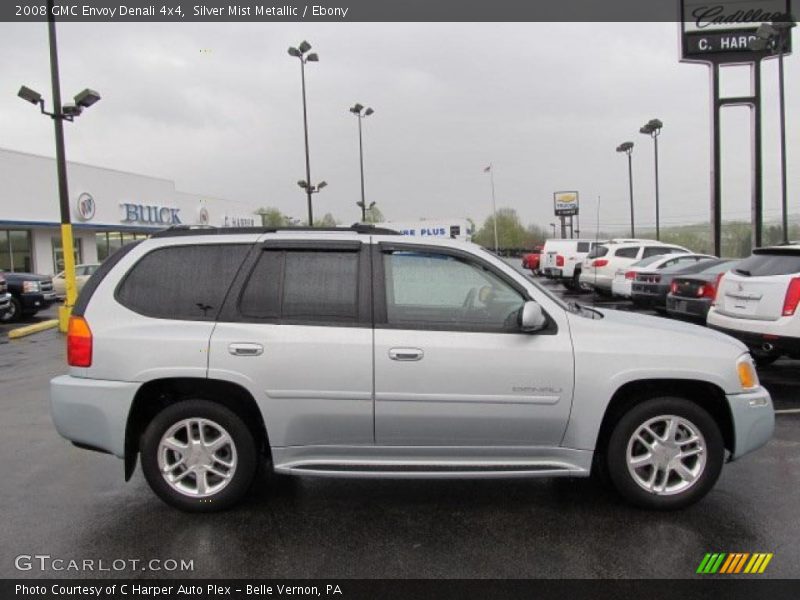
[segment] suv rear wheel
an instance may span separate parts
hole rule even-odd
[[[150,486],[157,495],[168,504],[187,511],[216,511],[230,507],[242,498],[251,485],[258,461],[253,435],[240,417],[224,406],[205,400],[187,400],[169,406],[156,416],[145,430],[141,447],[143,472]]]
[[[657,509],[676,509],[685,507],[701,499],[713,486],[720,474],[724,458],[724,445],[720,429],[709,413],[693,402],[680,397],[660,397],[648,400],[634,406],[617,423],[610,438],[606,456],[609,474],[615,488],[630,502],[643,507]]]

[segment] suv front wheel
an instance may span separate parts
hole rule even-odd
[[[240,417],[224,406],[205,400],[186,400],[169,406],[157,415],[146,428],[141,447],[143,472],[150,486],[157,495],[168,504],[187,511],[214,511],[228,508],[240,500],[250,487],[257,465],[257,452],[252,434]]]
[[[616,489],[629,501],[642,507],[656,509],[677,509],[690,505],[705,496],[719,477],[724,459],[724,444],[719,427],[709,413],[695,403],[680,397],[661,397],[648,400],[634,406],[616,424],[609,441],[606,458],[610,477]]]

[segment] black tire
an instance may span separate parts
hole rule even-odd
[[[170,505],[185,511],[194,512],[210,512],[224,510],[238,503],[251,487],[258,464],[258,455],[253,435],[242,419],[231,410],[219,404],[205,400],[194,399],[179,402],[167,407],[154,418],[147,427],[141,440],[141,459],[143,472],[148,483],[157,496]],[[169,429],[181,421],[196,418],[206,419],[223,428],[228,434],[232,441],[236,456],[235,467],[229,482],[216,493],[202,497],[193,496],[176,490],[164,477],[159,466],[159,448],[162,438]],[[189,482],[197,477],[190,473]]]
[[[657,397],[638,403],[624,414],[616,424],[609,440],[606,452],[608,472],[614,487],[627,501],[640,507],[659,510],[670,510],[683,508],[697,502],[709,492],[719,477],[724,460],[724,444],[720,428],[708,412],[693,402],[679,397]],[[635,433],[649,420],[661,416],[677,416],[686,421],[700,433],[705,441],[705,464],[698,472],[696,478],[686,489],[666,495],[645,490],[634,478],[628,467],[627,457],[628,445]],[[697,461],[691,468],[698,464],[700,459],[692,457],[688,461]],[[664,476],[657,475],[656,481]]]
[[[17,322],[21,319],[22,315],[22,309],[21,304],[18,299],[12,296],[10,300],[10,305],[9,310],[0,317],[0,321],[4,323],[10,323]]]

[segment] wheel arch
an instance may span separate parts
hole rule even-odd
[[[707,411],[719,426],[723,438],[725,449],[732,453],[735,449],[735,434],[733,426],[733,418],[723,390],[715,384],[700,380],[674,379],[647,379],[628,382],[620,386],[614,393],[603,415],[595,447],[597,455],[603,455],[614,427],[619,420],[632,406],[647,399],[662,396],[678,396],[693,402]]]
[[[252,394],[245,388],[235,383],[217,379],[179,377],[151,380],[141,386],[134,397],[128,416],[125,433],[125,480],[129,480],[135,468],[137,457],[140,450],[141,438],[147,426],[158,413],[168,406],[188,399],[201,399],[221,404],[241,417],[252,433],[258,450],[267,459],[271,458],[269,441],[263,416]]]

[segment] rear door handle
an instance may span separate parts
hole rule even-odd
[[[250,343],[231,343],[229,346],[229,353],[236,356],[258,356],[262,354],[264,350],[262,344]]]
[[[423,350],[416,348],[391,348],[389,351],[389,355],[390,359],[398,361],[418,361],[422,359],[424,355]]]

